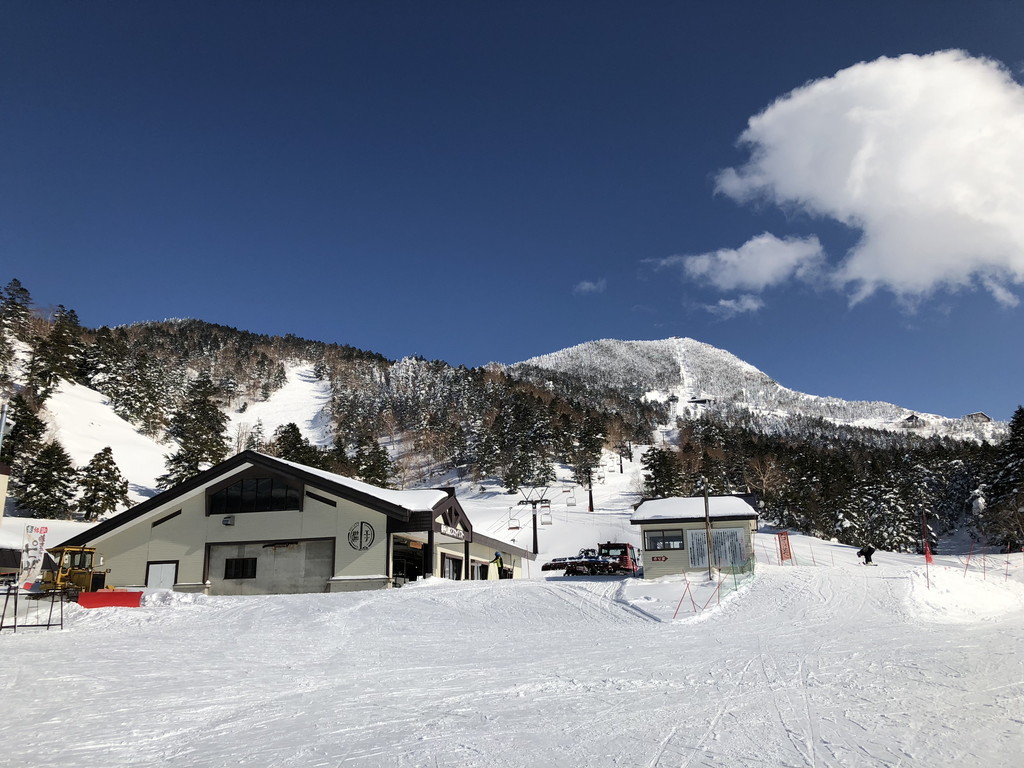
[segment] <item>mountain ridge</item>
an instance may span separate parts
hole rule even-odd
[[[650,399],[678,400],[677,412],[688,407],[694,412],[741,410],[762,415],[797,415],[822,418],[834,423],[882,429],[912,429],[924,434],[945,435],[962,439],[990,440],[1000,435],[1005,426],[1002,422],[984,420],[983,415],[954,417],[926,413],[883,401],[849,400],[800,392],[781,385],[774,378],[728,351],[688,337],[672,337],[661,340],[629,340],[603,339],[587,342],[513,364],[510,370],[542,369],[574,374],[606,386],[618,387]]]

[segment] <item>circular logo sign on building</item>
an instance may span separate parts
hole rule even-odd
[[[369,549],[372,545],[375,538],[375,534],[372,525],[366,522],[360,522],[355,524],[349,529],[348,536],[348,542],[353,549],[364,551]]]

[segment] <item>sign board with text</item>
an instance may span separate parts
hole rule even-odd
[[[788,532],[782,531],[777,534],[780,564],[786,560],[792,560],[792,553],[790,545]]]

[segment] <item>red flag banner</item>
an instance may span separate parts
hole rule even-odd
[[[779,551],[779,555],[780,563],[786,560],[791,560],[792,556],[789,539],[787,531],[778,532],[777,536]]]
[[[933,564],[933,557],[928,540],[925,538],[924,547],[925,558],[927,564]]]

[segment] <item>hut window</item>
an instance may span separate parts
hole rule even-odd
[[[645,532],[645,550],[684,549],[684,539],[682,530],[650,530]]]

